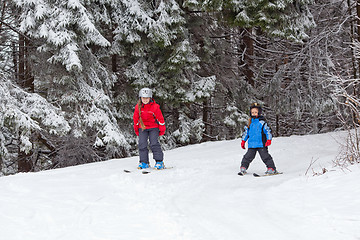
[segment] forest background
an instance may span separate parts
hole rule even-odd
[[[160,139],[165,149],[207,141],[239,138],[249,118],[249,105],[254,102],[262,103],[266,119],[272,127],[274,136],[288,136],[294,134],[311,134],[339,130],[349,130],[349,137],[337,164],[360,163],[359,123],[360,115],[360,54],[360,2],[352,0],[256,0],[246,1],[224,0],[18,0],[0,0],[0,165],[1,175],[49,169],[130,156],[137,154],[137,138],[133,131],[132,118],[139,91],[143,86],[153,88],[155,101],[160,104],[167,126],[166,135]]]

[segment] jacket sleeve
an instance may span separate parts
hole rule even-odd
[[[272,140],[272,135],[271,130],[268,124],[266,123],[268,122],[265,122],[263,128],[264,132],[266,136],[267,140]]]
[[[135,108],[134,114],[133,114],[134,130],[137,136],[139,136],[139,112],[138,105],[136,105]]]
[[[158,104],[156,110],[155,114],[156,120],[159,125],[159,135],[161,136],[165,134],[166,128],[164,118],[159,106]]]
[[[244,132],[242,136],[242,139],[243,141],[247,141],[249,137],[249,130],[248,132],[249,129],[246,125],[244,128]]]

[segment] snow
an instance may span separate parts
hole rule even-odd
[[[351,240],[360,239],[360,165],[351,166],[347,169],[332,168],[332,162],[340,151],[339,145],[347,135],[343,132],[315,135],[274,138],[270,150],[278,169],[285,174],[269,177],[255,178],[249,174],[242,177],[237,175],[241,158],[246,152],[240,148],[240,140],[209,142],[165,151],[165,164],[174,168],[143,175],[136,169],[138,158],[134,157],[84,165],[35,173],[24,173],[0,178],[0,222],[2,239],[13,240],[25,240],[59,239],[70,240],[167,239],[202,239],[206,240],[233,239],[240,239],[295,240],[319,239],[336,240],[342,239]],[[260,173],[266,171],[264,165],[258,156],[250,166],[249,171]],[[320,173],[324,167],[329,171],[325,174],[313,176],[313,172]],[[132,173],[124,173],[122,169],[131,169]]]

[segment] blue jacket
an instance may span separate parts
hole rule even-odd
[[[252,118],[251,121],[250,127],[245,126],[245,130],[242,137],[242,140],[247,141],[248,139],[248,148],[264,148],[266,140],[271,140],[272,138],[271,130],[264,118],[264,117],[261,116],[257,118]]]

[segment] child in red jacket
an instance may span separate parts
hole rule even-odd
[[[156,161],[155,168],[160,170],[165,168],[163,161],[163,153],[159,142],[157,137],[164,135],[166,129],[164,119],[160,107],[154,100],[152,97],[152,90],[148,88],[144,88],[139,91],[139,100],[135,108],[133,117],[134,123],[134,129],[137,136],[139,136],[139,150],[140,162],[138,168],[141,169],[150,168],[148,150],[148,140],[149,138],[151,151],[152,151],[154,160]]]

